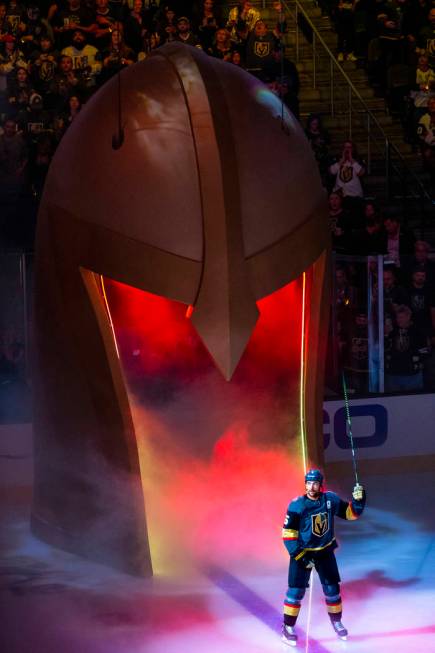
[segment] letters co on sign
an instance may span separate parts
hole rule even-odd
[[[382,446],[386,442],[388,434],[388,415],[387,410],[383,405],[377,404],[366,405],[350,406],[350,412],[354,444],[355,448],[365,448]],[[329,415],[327,411],[323,409],[324,443],[324,448],[327,448],[333,438],[337,446],[342,449],[350,449],[350,440],[347,433],[346,426],[346,414],[345,407],[341,407],[336,410],[334,414]],[[358,425],[358,418],[365,418],[363,422]]]

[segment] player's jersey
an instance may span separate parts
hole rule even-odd
[[[317,500],[311,500],[305,495],[298,497],[291,502],[288,508],[283,528],[283,539],[288,552],[297,559],[301,558],[308,551],[320,551],[328,547],[334,548],[337,546],[334,533],[334,517],[337,516],[343,519],[352,520],[357,519],[363,512],[365,500],[357,501],[353,499],[348,503],[342,500],[337,494],[329,491],[321,494]]]

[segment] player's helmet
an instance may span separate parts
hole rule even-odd
[[[323,483],[323,476],[319,469],[311,469],[306,473],[305,478],[305,482],[319,482],[321,486]]]

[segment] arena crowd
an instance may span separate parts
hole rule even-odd
[[[217,0],[157,2],[153,0],[42,0],[38,2],[0,1],[0,226],[2,245],[32,250],[36,215],[48,168],[59,142],[93,93],[120,70],[148,57],[154,49],[175,40],[203,50],[206,54],[247,70],[268,85],[299,119],[299,78],[296,66],[286,55],[285,40],[288,29],[285,7],[280,1],[268,5],[267,22],[259,5],[246,1],[236,4]],[[430,244],[406,229],[393,207],[381,207],[364,193],[365,162],[359,157],[356,144],[349,141],[333,145],[320,115],[310,115],[303,125],[318,165],[322,182],[329,197],[329,219],[332,247],[336,257],[333,328],[329,355],[337,362],[328,369],[347,369],[351,391],[362,394],[370,391],[371,352],[368,315],[377,320],[377,270],[371,258],[372,285],[368,287],[367,257],[384,257],[383,285],[384,343],[387,391],[434,390],[435,314],[435,275]],[[405,137],[421,151],[424,168],[435,178],[435,54],[435,3],[426,0],[318,0],[323,15],[331,19],[337,33],[337,60],[348,60],[366,68],[372,83],[402,120]],[[11,356],[3,356],[5,370]]]

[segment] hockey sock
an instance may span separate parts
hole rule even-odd
[[[342,607],[341,596],[331,598],[325,598],[327,609],[330,619],[332,622],[336,621],[340,621],[342,616]]]
[[[300,602],[299,604],[295,602],[291,603],[286,601],[284,604],[284,624],[290,626],[294,626],[296,622],[300,609]]]

